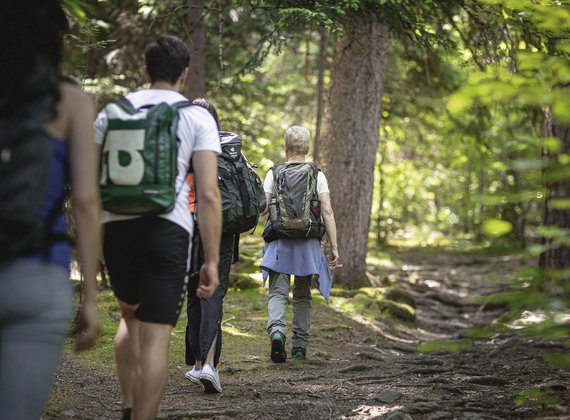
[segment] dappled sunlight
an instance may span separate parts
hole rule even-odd
[[[250,273],[249,276],[252,279],[260,282],[260,285],[263,281],[262,273],[260,272],[253,272],[255,273]]]
[[[372,406],[368,405],[360,405],[360,406],[351,411],[356,414],[349,417],[352,419],[357,419],[361,420],[366,419],[376,418],[377,416],[384,415],[397,411],[403,408],[402,406],[394,406],[390,407],[383,405],[376,405]]]
[[[393,268],[397,267],[397,263],[396,265],[389,257],[382,255],[375,254],[377,255],[368,254],[367,258],[366,259],[366,264],[369,266],[380,267]]]
[[[254,334],[247,333],[242,331],[236,327],[232,326],[226,324],[225,326],[224,324],[223,330],[224,334],[227,334],[235,336],[251,338],[255,338],[257,336]]]
[[[511,329],[518,330],[526,328],[530,326],[536,325],[540,325],[548,320],[552,320],[556,324],[562,325],[570,322],[570,313],[564,312],[556,312],[534,311],[523,311],[521,315],[518,319],[514,320],[506,325]]]
[[[379,323],[369,319],[359,313],[354,304],[346,304],[345,302],[337,303],[337,300],[343,299],[345,301],[347,299],[339,298],[334,298],[334,302],[331,298],[331,305],[328,306],[336,312],[365,327],[370,330],[379,334],[385,338],[394,341],[409,344],[413,344],[417,343],[417,339],[410,340],[392,335],[383,328],[381,327]],[[376,311],[376,315],[380,315],[380,311]]]
[[[424,280],[424,284],[430,288],[440,288],[442,287],[442,283],[438,281],[434,280]]]

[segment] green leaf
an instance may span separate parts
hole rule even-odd
[[[466,110],[470,108],[473,104],[473,99],[467,92],[463,91],[459,91],[451,96],[447,104],[447,108],[451,113],[456,114]]]
[[[497,219],[488,219],[483,224],[483,232],[487,235],[493,237],[498,237],[503,236],[511,232],[513,228],[512,224],[508,221]]]
[[[470,340],[464,340],[460,341],[440,342],[427,342],[421,343],[418,347],[418,351],[425,353],[456,353],[468,351],[472,350],[472,344]]]
[[[554,153],[558,153],[561,149],[561,142],[559,138],[555,137],[548,137],[543,139],[543,143],[545,148]]]
[[[550,207],[554,209],[570,209],[570,199],[551,199],[549,203]]]
[[[570,124],[570,107],[569,102],[567,96],[557,93],[554,98],[552,106],[552,113],[559,121],[563,123]]]
[[[555,365],[560,366],[566,368],[570,368],[570,355],[564,354],[550,354],[544,357],[546,362],[552,365]]]

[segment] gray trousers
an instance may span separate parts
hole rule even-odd
[[[292,345],[294,347],[307,348],[310,336],[311,306],[311,283],[312,275],[307,276],[295,276],[293,288],[293,319],[292,328],[293,332]],[[286,336],[287,331],[285,315],[287,302],[290,288],[290,275],[271,271],[269,276],[268,309],[268,316],[267,331],[270,336],[277,331]]]
[[[72,287],[67,270],[60,266],[27,259],[18,259],[16,261],[0,264],[0,419],[15,420],[40,419],[49,396],[56,369],[60,358],[72,311]]]

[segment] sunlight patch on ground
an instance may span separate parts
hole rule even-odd
[[[254,273],[250,273],[249,276],[252,279],[260,282],[261,283],[263,281],[262,274],[261,272],[256,272]]]
[[[536,325],[540,324],[544,322],[548,319],[552,319],[558,324],[562,324],[570,322],[570,314],[566,313],[554,313],[556,314],[541,312],[524,311],[521,315],[521,317],[508,324],[509,327],[516,330],[519,329],[523,329],[532,325]]]
[[[380,328],[374,323],[368,320],[356,312],[343,310],[340,308],[331,300],[331,304],[330,307],[334,310],[348,317],[352,320],[369,328],[379,333],[383,332],[381,328]],[[334,299],[335,302],[338,299]]]
[[[237,327],[232,326],[228,324],[225,324],[223,331],[226,334],[243,337],[253,338],[256,336],[251,334],[240,331]]]
[[[352,419],[357,419],[361,420],[375,418],[380,415],[384,415],[392,412],[400,410],[403,406],[386,407],[388,406],[374,406],[362,405],[351,411],[356,415],[349,417]]]
[[[432,288],[439,288],[441,287],[441,283],[439,281],[431,280],[424,280],[424,284],[429,287]]]
[[[367,266],[380,267],[378,266],[389,268],[395,268],[396,266],[388,257],[382,256],[378,256],[370,255],[370,252],[366,259],[366,262]]]

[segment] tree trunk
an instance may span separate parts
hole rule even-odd
[[[322,168],[328,179],[338,232],[338,238],[341,267],[334,271],[335,280],[340,286],[356,288],[369,283],[365,275],[370,221],[375,161],[377,154],[381,108],[389,35],[388,27],[380,23],[370,14],[356,12],[347,18],[343,36],[335,45],[329,95],[319,147],[319,157]]]
[[[554,227],[567,232],[570,230],[570,209],[566,206],[553,206],[553,200],[570,200],[570,181],[567,174],[568,163],[563,167],[557,157],[570,154],[570,126],[558,124],[552,121],[549,109],[547,111],[545,124],[547,137],[557,137],[560,141],[560,149],[558,153],[546,152],[547,167],[545,175],[546,181],[546,194],[544,210],[543,226]],[[570,268],[570,247],[566,245],[558,245],[555,238],[543,238],[543,244],[553,248],[547,250],[540,255],[539,264],[545,275],[544,291],[549,294],[559,294],[559,288],[552,279],[556,276],[552,275],[555,270],[561,270]]]
[[[191,100],[205,95],[205,33],[203,21],[204,11],[203,0],[187,0],[188,12],[187,18],[190,52],[191,54],[189,68],[189,75],[185,92],[186,96]]]
[[[387,242],[387,224],[384,218],[383,210],[385,199],[385,178],[384,169],[383,165],[386,157],[386,148],[382,147],[380,151],[379,159],[378,164],[379,180],[378,185],[379,194],[378,199],[378,213],[376,219],[377,224],[376,241],[379,245],[385,245]]]
[[[327,54],[328,34],[325,30],[321,30],[320,33],[319,52],[318,61],[318,69],[316,109],[315,133],[313,137],[313,160],[318,164],[320,163],[319,158],[320,136],[323,116],[324,100],[324,76],[326,65]]]

